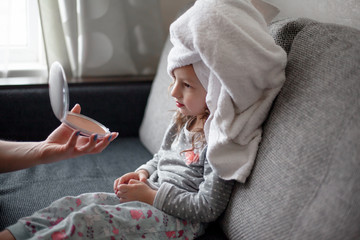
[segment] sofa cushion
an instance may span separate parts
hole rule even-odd
[[[291,45],[296,35],[307,25],[314,22],[313,20],[305,18],[294,19],[292,18],[288,18],[286,19],[285,19],[273,22],[269,27],[269,31],[270,35],[274,38],[276,44],[280,46],[285,50],[287,54],[289,54],[291,47]]]
[[[168,89],[172,81],[166,70],[167,68],[167,57],[172,45],[169,39],[167,39],[162,53],[158,68],[157,73],[153,82],[147,104],[144,116],[139,132],[140,140],[149,151],[154,154],[159,150],[164,135],[173,114],[176,109],[175,102],[172,98]]]
[[[284,46],[289,49],[288,62],[286,70],[287,79],[264,126],[263,137],[254,169],[246,184],[236,184],[228,207],[220,222],[225,234],[231,239],[354,239],[360,237],[360,174],[360,140],[360,80],[360,31],[338,25],[307,22],[294,38],[293,44]],[[290,23],[295,26],[296,22]]]

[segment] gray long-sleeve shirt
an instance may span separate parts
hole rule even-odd
[[[158,153],[154,155],[153,159],[138,168],[137,170],[143,169],[148,171],[150,175],[148,182],[150,186],[158,190],[154,202],[155,207],[173,216],[192,221],[201,222],[210,222],[216,220],[225,209],[229,200],[234,182],[221,179],[216,175],[210,166],[206,158],[206,147],[194,150],[194,152],[181,152],[192,148],[192,135],[195,133],[188,131],[185,126],[176,138],[176,126],[172,123],[169,127],[166,133],[161,147]]]

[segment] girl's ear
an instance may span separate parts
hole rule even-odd
[[[278,8],[268,3],[261,0],[251,0],[252,5],[262,14],[267,24],[268,24],[277,16],[280,11]]]

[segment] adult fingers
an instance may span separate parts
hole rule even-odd
[[[108,141],[111,142],[117,138],[119,134],[118,132],[112,132],[108,138]]]
[[[74,149],[76,145],[78,137],[80,134],[80,132],[78,131],[74,131],[70,137],[66,145],[67,149]]]
[[[78,104],[74,104],[76,105],[72,108],[71,112],[74,113],[80,114],[81,110],[81,106]]]
[[[105,137],[98,142],[93,150],[93,153],[99,153],[103,151],[110,143],[111,142],[116,138],[117,138],[118,134],[119,133],[112,133],[105,136]]]
[[[89,141],[83,146],[78,148],[78,150],[79,152],[84,154],[87,153],[92,153],[92,152],[96,145],[98,136],[97,134],[93,134],[89,137]]]
[[[111,140],[112,136],[113,135],[110,134],[106,135],[103,139],[99,140],[93,150],[94,153],[99,153],[103,151],[109,144]]]

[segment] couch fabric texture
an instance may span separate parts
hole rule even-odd
[[[283,31],[273,32],[274,39],[280,44],[284,41],[288,54],[288,62],[286,70],[286,82],[276,101],[265,125],[263,137],[255,165],[251,177],[246,184],[238,184],[235,188],[229,205],[221,221],[221,225],[228,237],[234,239],[354,239],[360,238],[360,203],[360,177],[359,173],[360,167],[360,34],[358,30],[330,24],[323,24],[301,19],[297,21],[281,22],[273,24],[272,31],[278,25],[283,26]],[[295,36],[292,43],[283,40],[285,36]]]
[[[339,25],[321,23],[306,19],[288,19],[271,24],[270,31],[276,42],[285,49],[288,55],[285,84],[274,103],[264,127],[263,137],[253,171],[245,184],[236,184],[227,209],[218,221],[212,224],[203,239],[355,239],[360,237],[360,179],[360,167],[360,31]],[[84,109],[94,105],[94,114],[85,113],[108,126],[111,130],[120,132],[120,136],[103,153],[36,167],[11,173],[0,174],[0,226],[1,230],[18,219],[48,205],[53,201],[66,195],[77,195],[85,192],[102,191],[111,192],[114,179],[146,162],[159,147],[165,130],[175,107],[167,91],[171,81],[166,72],[166,56],[171,46],[166,42],[158,71],[151,87],[144,83],[131,83],[109,87],[92,86],[74,87],[76,93],[70,92],[70,96],[79,96]],[[43,121],[52,115],[46,90],[27,89],[17,92],[0,88],[0,110],[2,115],[0,137],[18,140],[45,137],[59,122],[54,122],[49,126]],[[27,119],[31,119],[31,131],[27,131]],[[26,111],[31,107],[35,111]],[[144,113],[142,124],[137,134]],[[12,100],[10,105],[8,97]]]
[[[230,239],[352,239],[360,236],[360,226],[352,223],[360,222],[360,186],[355,185],[360,179],[356,173],[360,166],[360,150],[359,146],[360,128],[360,44],[359,40],[360,34],[359,30],[332,24],[324,24],[308,19],[288,19],[273,23],[268,29],[278,45],[282,46],[288,55],[285,85],[274,103],[268,119],[264,125],[264,132],[253,173],[245,184],[237,183],[227,210],[219,221],[222,229]],[[165,129],[172,115],[162,115],[171,107],[168,96],[161,89],[165,89],[170,83],[169,77],[166,73],[166,63],[162,58],[148,101],[144,120],[140,129],[140,137],[144,145],[153,153],[160,147],[161,138],[148,138],[157,130]],[[168,40],[163,51],[163,57],[168,54],[171,44]]]

